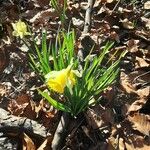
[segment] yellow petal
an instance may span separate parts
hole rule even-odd
[[[29,31],[28,33],[27,31],[27,27],[25,23],[20,20],[18,22],[14,23],[12,23],[13,29],[14,29],[13,34],[15,36],[20,36],[20,38],[22,38],[26,35],[30,35]]]
[[[69,85],[73,86],[75,83],[75,78],[74,74],[71,69],[71,68],[70,64],[67,68],[60,71],[53,71],[47,74],[46,77],[47,79],[48,77],[47,84],[52,90],[53,90],[59,93],[63,93],[65,88],[66,87],[68,82],[69,82]]]
[[[56,81],[51,79],[51,80],[48,81],[47,85],[54,91],[59,93],[63,93],[64,91],[64,86],[59,83]]]
[[[56,76],[55,80],[62,85],[66,85],[67,79],[67,71],[65,70],[63,70],[59,72],[58,76]]]
[[[51,72],[52,74],[52,76],[48,79],[47,84],[51,89],[59,93],[63,93],[64,91],[65,85],[66,87],[67,77],[67,73],[66,69],[62,69],[64,70]]]
[[[70,77],[68,77],[71,82],[72,87],[74,84],[75,86],[76,79],[75,81],[75,76],[72,70],[71,69],[69,76]]]

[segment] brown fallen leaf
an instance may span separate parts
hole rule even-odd
[[[126,19],[119,21],[122,22],[123,27],[126,29],[134,29],[135,28],[134,23],[130,21],[126,18]]]
[[[144,103],[145,105],[148,99],[146,99],[142,98],[142,99],[137,100],[133,103],[131,105],[128,110],[127,114],[128,114],[139,111],[144,105]]]
[[[2,84],[0,84],[0,98],[6,94],[7,90],[6,86]]]
[[[50,18],[54,18],[58,16],[58,14],[54,11],[52,10],[54,9],[46,9],[48,10],[44,10],[38,13],[32,18],[28,21],[34,24],[44,24],[48,22]]]
[[[108,143],[109,147],[113,148],[111,149],[116,149],[118,146],[118,138],[116,136],[118,133],[117,129],[115,129],[117,128],[112,126],[111,134],[109,138],[108,139]]]
[[[150,41],[150,30],[145,30],[141,29],[143,30],[137,30],[135,31],[135,35],[147,41]]]
[[[124,8],[120,6],[118,9],[119,12],[122,13],[128,13],[133,12],[132,8]]]
[[[13,99],[11,100],[10,100],[7,108],[11,113],[12,114],[17,116],[21,116],[19,115],[22,114],[24,109],[27,107],[28,103],[25,103],[20,105],[16,102],[17,101]]]
[[[129,115],[128,117],[129,121],[133,124],[132,126],[134,130],[137,130],[145,135],[149,136],[150,134],[150,116],[148,115],[143,114],[139,113],[134,113],[133,115]]]
[[[35,119],[36,117],[35,107],[35,103],[34,103],[29,95],[23,93],[19,95],[16,100],[10,100],[8,107],[8,109],[11,113],[12,114],[17,116],[21,116],[30,118],[31,119]]]
[[[137,136],[137,135],[134,137],[130,137],[128,141],[126,142],[125,143],[126,150],[149,150],[150,148],[150,144],[149,146],[150,143],[149,143],[146,141],[145,140],[142,136]]]
[[[102,94],[101,92],[101,94],[104,98],[108,100],[107,104],[108,103],[110,103],[114,98],[115,94],[115,90],[113,86],[111,87],[109,87],[104,90]]]
[[[125,150],[124,138],[123,140],[123,138],[119,138],[118,142],[119,148],[119,150]]]
[[[47,137],[44,141],[38,148],[37,150],[50,150],[51,148],[52,137]]]
[[[128,75],[123,72],[121,72],[120,77],[120,83],[123,88],[126,92],[130,94],[131,93],[136,93],[136,89],[135,88],[131,83],[132,78],[131,80]]]
[[[119,35],[114,31],[113,30],[110,34],[110,38],[117,41],[119,44],[120,40]]]
[[[145,24],[145,25],[149,30],[150,28],[150,19],[149,19],[145,17],[141,17],[141,19]]]
[[[23,150],[36,150],[36,147],[34,143],[30,137],[26,134],[24,132],[23,143]]]
[[[136,70],[137,68],[146,67],[150,67],[150,63],[148,63],[142,58],[136,56],[135,61],[136,59],[135,66]]]
[[[103,108],[103,107],[99,105],[100,106],[95,106],[91,109],[88,109],[86,113],[85,114],[86,118],[88,123],[93,129],[102,128],[109,125],[111,123],[113,124],[114,122],[113,113],[110,108]]]
[[[126,122],[122,122],[119,126],[113,126],[112,128],[112,132],[109,138],[108,139],[108,145],[110,145],[114,148],[110,149],[112,150],[120,149],[125,150],[149,150],[150,148],[150,143],[149,138],[144,138],[142,134],[141,136],[141,133],[137,132],[134,131],[130,123],[125,121]]]
[[[43,125],[45,127],[49,129],[49,132],[53,134],[55,132],[55,128],[52,128],[56,125],[57,127],[58,119],[60,116],[59,111],[56,109],[46,101],[42,99],[39,104],[39,105],[35,107],[35,110],[37,114],[37,117]]]
[[[137,94],[138,94],[140,98],[146,98],[150,97],[150,86],[147,86],[147,87],[137,90]]]
[[[142,87],[144,84],[149,83],[150,79],[150,72],[146,72],[142,70],[136,70],[138,71],[134,71],[129,74],[125,74],[124,72],[121,72],[120,77],[120,83],[122,87],[125,91],[126,92],[130,94],[135,94],[139,96],[140,97],[148,97],[144,94],[145,90],[144,88],[137,88],[139,84]],[[138,90],[140,90],[139,94],[141,95],[138,95]],[[141,96],[142,89],[143,91],[142,95]]]
[[[128,43],[126,43],[128,47],[128,51],[132,53],[138,52],[139,48],[138,50],[139,45],[138,47],[139,41],[140,40],[130,39],[130,40],[126,42]]]
[[[144,57],[143,55],[144,60],[145,60],[150,63],[150,53],[149,52],[150,46],[148,46],[147,49],[143,49],[145,50],[141,49],[142,52],[143,50]]]

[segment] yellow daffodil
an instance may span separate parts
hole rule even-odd
[[[73,86],[75,83],[75,76],[73,72],[73,70],[71,70],[71,68],[70,64],[67,68],[59,71],[52,71],[45,76],[46,79],[47,77],[47,85],[54,91],[59,93],[63,93],[66,86],[68,85],[72,87],[73,87]]]
[[[12,23],[13,29],[14,29],[13,34],[13,35],[21,38],[21,40],[24,36],[29,35],[31,34],[28,32],[27,31],[27,27],[25,23],[20,20],[18,22],[14,23]]]

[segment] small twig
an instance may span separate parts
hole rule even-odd
[[[149,71],[147,72],[146,72],[136,77],[132,82],[133,83],[139,78],[146,75],[150,73],[150,71]]]
[[[120,2],[120,0],[118,0],[117,4],[116,4],[111,13],[112,14],[115,10],[116,9]]]
[[[70,119],[70,115],[67,113],[63,113],[61,117],[60,121],[55,132],[51,147],[52,149],[53,150],[57,150],[61,149],[62,146],[67,134],[67,129],[69,125]]]
[[[88,0],[88,7],[86,11],[85,17],[85,21],[83,33],[88,33],[90,31],[91,23],[91,19],[93,6],[95,2],[95,0]]]
[[[93,6],[95,2],[95,0],[88,0],[88,7],[86,11],[85,18],[85,22],[83,31],[83,35],[88,33],[90,31],[91,25],[91,19]],[[80,63],[82,63],[84,59],[84,57],[83,48],[81,48],[83,47],[79,48],[78,53],[78,57],[80,61]],[[82,66],[81,67],[82,69]]]
[[[12,5],[14,5],[14,2],[11,0],[9,0]]]

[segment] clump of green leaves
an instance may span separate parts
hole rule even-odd
[[[50,46],[47,46],[46,38],[46,34],[44,31],[42,34],[42,45],[41,50],[36,43],[36,41],[34,41],[34,44],[35,50],[31,50],[29,53],[30,61],[30,63],[29,63],[32,69],[42,77],[43,76],[49,72],[51,71],[50,65],[49,62],[50,50]]]
[[[90,53],[86,58],[82,70],[78,71],[79,62],[77,56],[75,55],[74,48],[75,41],[74,36],[74,32],[67,33],[63,32],[57,36],[55,45],[52,45],[47,48],[46,41],[46,35],[47,34],[43,33],[42,42],[42,47],[41,52],[37,47],[36,50],[37,54],[36,55],[36,62],[34,58],[34,54],[30,55],[32,68],[41,74],[41,75],[45,80],[45,84],[48,79],[45,78],[48,73],[51,77],[51,72],[57,74],[64,72],[60,70],[67,68],[71,63],[72,69],[76,70],[77,75],[75,85],[70,88],[66,86],[63,93],[59,94],[60,93],[54,93],[62,96],[57,99],[50,95],[55,92],[47,86],[47,91],[39,91],[40,94],[46,99],[56,108],[59,110],[64,111],[69,113],[73,116],[77,115],[91,105],[96,104],[100,99],[96,97],[105,89],[114,82],[118,74],[119,70],[118,65],[122,56],[117,60],[109,66],[105,67],[102,67],[102,64],[105,57],[109,50],[113,45],[113,43],[108,42],[103,49],[99,56],[95,55],[92,61],[90,59]],[[53,76],[54,80],[57,77]],[[62,82],[59,79],[58,82]]]

